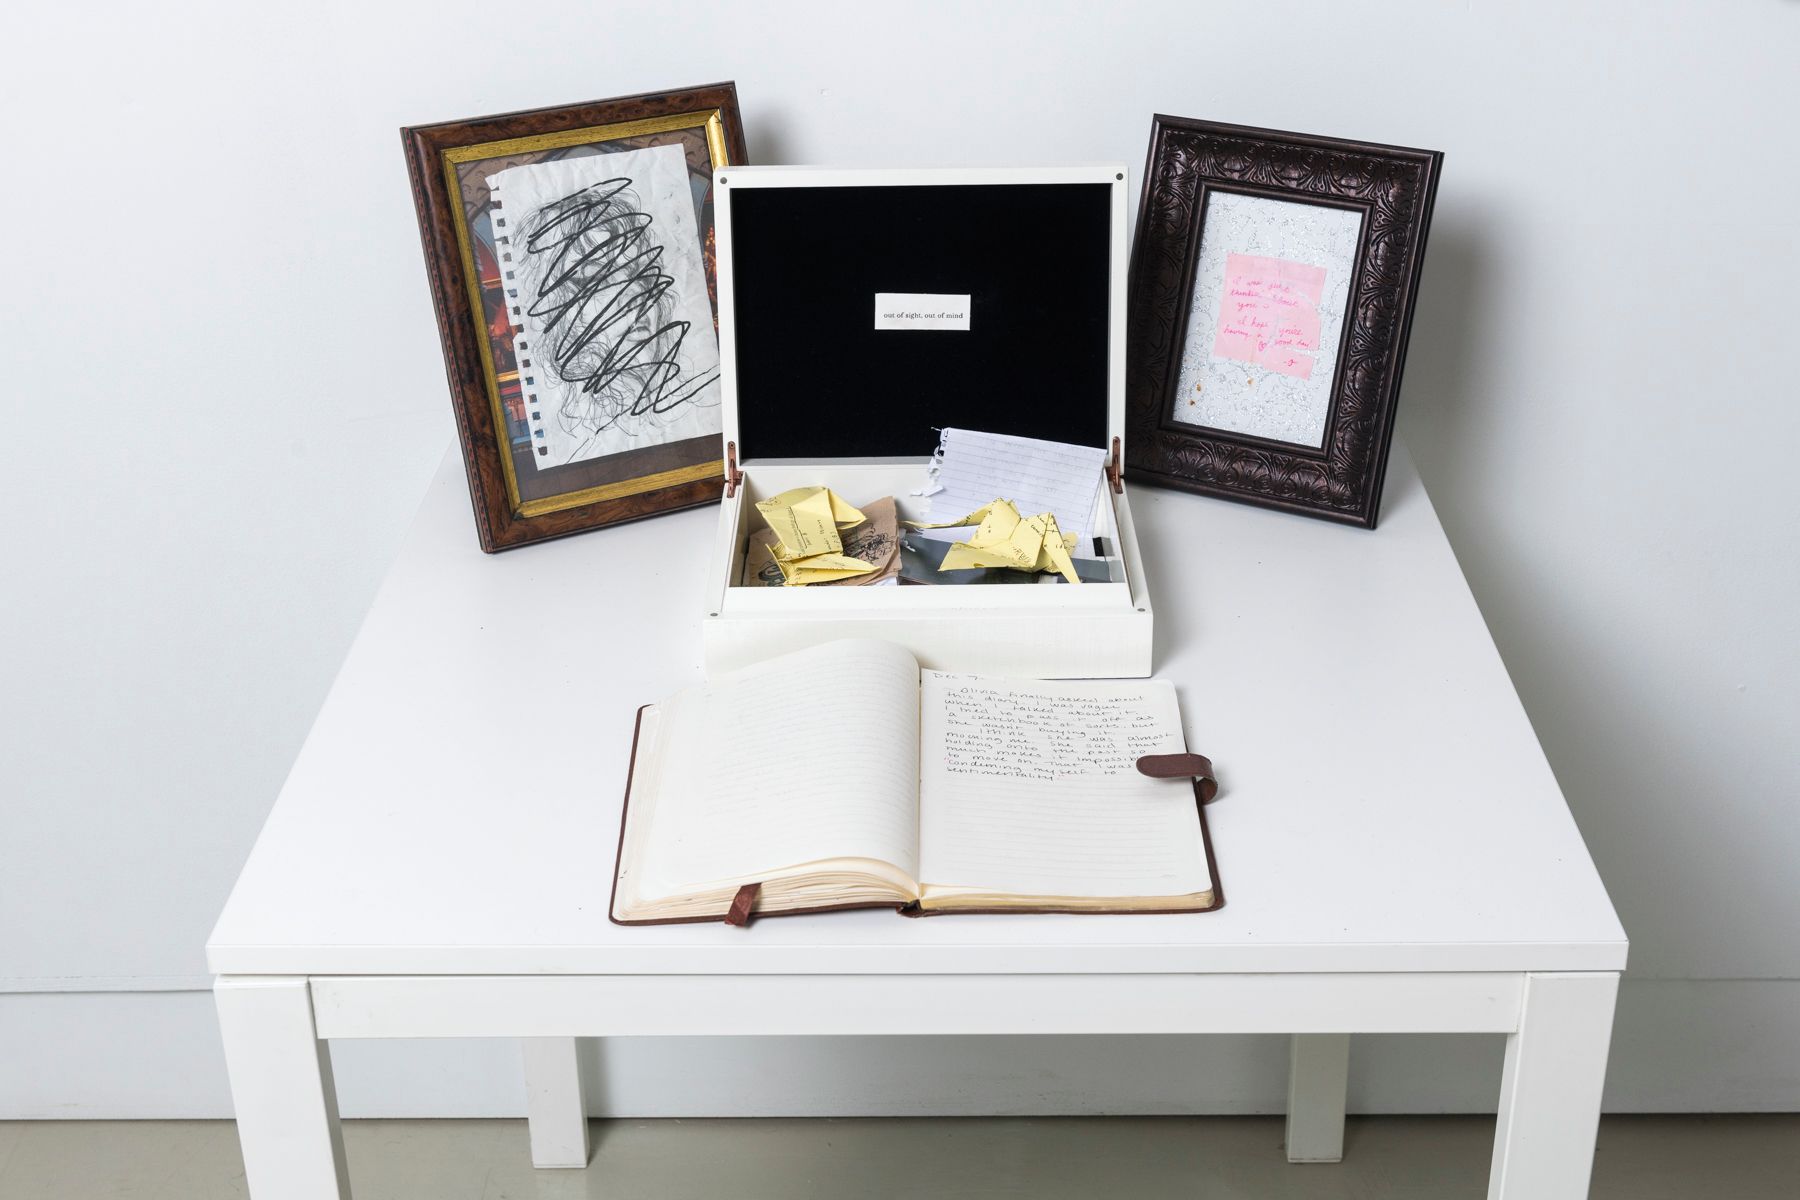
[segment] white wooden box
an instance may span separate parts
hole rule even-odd
[[[905,645],[926,667],[1055,678],[1147,676],[1151,670],[1153,613],[1124,486],[1116,476],[1123,452],[1127,184],[1123,166],[915,170],[726,167],[715,179],[723,425],[727,477],[703,618],[705,665],[711,674],[842,636],[880,637]],[[748,537],[763,525],[754,503],[792,487],[823,484],[856,505],[893,494],[905,519],[952,519],[916,496],[942,428],[950,426],[1104,447],[1113,465],[1089,530],[1109,547],[1113,581],[1031,586],[756,587],[739,585]],[[968,328],[875,328],[877,293],[921,293],[968,298]]]

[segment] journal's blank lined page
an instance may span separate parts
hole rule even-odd
[[[880,860],[916,877],[917,662],[905,650],[888,642],[839,641],[789,654],[683,692],[661,707],[659,741],[667,750],[660,767],[654,833],[646,851],[643,892],[651,897],[675,894],[702,885],[828,859],[865,858]]]
[[[941,461],[935,478],[942,491],[931,497],[931,521],[952,520],[1001,498],[1011,500],[1024,517],[1052,511],[1062,532],[1084,536],[1090,532],[1107,456],[1105,449],[952,428],[944,430]],[[967,530],[942,531],[944,536],[962,540]]]
[[[1212,887],[1193,789],[1182,781],[1150,779],[1134,768],[1140,755],[1183,752],[1184,740],[1174,688],[1165,681],[1045,682],[925,672],[921,684],[920,877],[924,884],[1044,896],[1101,897],[1173,896],[1203,893]]]

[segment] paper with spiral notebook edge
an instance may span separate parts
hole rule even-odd
[[[999,497],[1011,501],[1019,513],[1053,513],[1060,531],[1077,535],[1078,542],[1090,532],[1107,456],[1106,449],[948,427],[942,434],[941,463],[936,467],[935,482],[942,490],[931,495],[931,513],[940,520],[979,510]],[[962,541],[961,535],[939,531],[935,536]]]
[[[719,356],[690,171],[679,145],[658,146],[515,165],[486,177],[495,203],[494,226],[532,447],[531,462],[539,470],[721,432]]]

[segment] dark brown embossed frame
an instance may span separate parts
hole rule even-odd
[[[1371,528],[1376,524],[1412,312],[1442,158],[1441,153],[1156,115],[1153,126],[1131,264],[1126,477]],[[1174,421],[1172,417],[1208,203],[1215,190],[1360,210],[1364,214],[1322,447],[1314,448]]]
[[[483,551],[492,552],[646,516],[716,501],[724,488],[723,460],[687,466],[678,471],[644,471],[616,482],[545,499],[523,500],[499,432],[500,397],[482,314],[472,293],[468,223],[448,178],[459,156],[489,144],[521,140],[557,145],[604,141],[672,128],[701,130],[715,166],[748,162],[734,83],[722,83],[405,128],[401,131],[479,541]]]

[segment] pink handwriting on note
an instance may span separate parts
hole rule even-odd
[[[1299,379],[1309,379],[1320,338],[1320,319],[1317,306],[1322,296],[1326,269],[1284,259],[1232,253],[1228,254],[1213,355],[1255,364]]]

